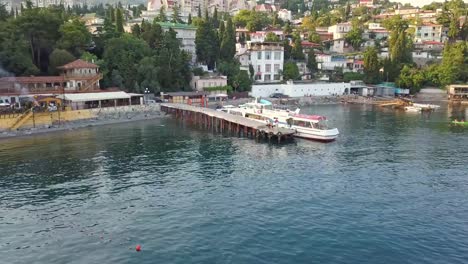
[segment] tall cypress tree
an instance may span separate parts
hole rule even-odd
[[[235,35],[234,26],[232,22],[231,18],[228,18],[225,31],[224,32],[221,43],[220,51],[220,55],[221,59],[225,61],[229,61],[232,60],[235,54]]]
[[[214,27],[214,28],[218,28],[219,27],[218,12],[216,6],[213,14],[212,22]]]
[[[187,22],[190,26],[192,23],[192,18],[191,13],[189,13]]]
[[[200,5],[198,5],[198,7],[197,14],[198,18],[202,18],[201,9]]]
[[[116,12],[116,28],[117,32],[122,33],[124,32],[123,21],[123,16],[122,12],[120,8],[118,8]]]

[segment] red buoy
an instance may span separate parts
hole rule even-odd
[[[138,252],[141,251],[141,245],[137,245],[136,248],[137,253]]]

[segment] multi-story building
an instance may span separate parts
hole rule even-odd
[[[444,42],[447,38],[448,29],[444,28],[442,25],[431,23],[424,23],[421,25],[410,25],[410,27],[414,28],[415,32],[414,37],[414,42],[416,43],[420,43],[426,41],[431,41]]]
[[[87,92],[99,90],[100,88],[99,82],[102,78],[97,65],[81,60],[77,60],[57,68],[61,71],[60,76],[42,76],[20,77],[8,77],[0,78],[0,94],[40,94],[74,92]]]
[[[333,39],[340,39],[345,38],[346,34],[351,30],[352,26],[350,22],[347,22],[343,23],[339,23],[335,25],[328,27],[328,33],[334,34],[333,35]]]
[[[193,26],[185,24],[176,24],[167,22],[163,23],[164,22],[158,22],[159,26],[160,24],[162,28],[165,31],[169,30],[169,28],[172,28],[177,34],[177,39],[179,39],[181,43],[183,51],[184,50],[185,50],[191,54],[192,58],[192,62],[196,62],[196,47],[195,43],[196,31],[197,28]]]
[[[284,59],[284,47],[279,43],[274,43],[264,42],[262,43],[248,43],[249,64],[253,65],[254,71],[254,78],[257,83],[261,83],[280,82],[282,79],[282,75]]]

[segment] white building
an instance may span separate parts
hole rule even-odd
[[[330,51],[336,53],[342,54],[352,52],[353,50],[352,46],[343,38],[339,38],[341,39],[335,39],[332,41],[331,42]]]
[[[341,68],[345,69],[347,65],[347,61],[345,57],[341,56],[335,56],[324,54],[317,54],[316,56],[316,60],[318,64],[318,68],[322,70],[333,70],[336,68]]]
[[[338,39],[345,38],[346,34],[351,30],[352,26],[350,22],[345,22],[347,23],[341,23],[328,27],[328,33],[334,34],[333,35],[333,39]]]
[[[166,22],[164,23],[162,22],[157,23],[161,26],[164,31],[170,30],[168,29],[171,28],[177,33],[177,39],[179,39],[180,40],[182,45],[182,49],[188,51],[192,56],[192,62],[196,62],[196,47],[195,43],[196,31],[197,28],[193,26],[185,24],[177,24]]]
[[[284,50],[283,46],[279,43],[248,43],[249,47],[250,64],[254,67],[255,76],[254,76],[256,83],[261,83],[280,82],[282,79],[282,75],[284,59]]]
[[[425,23],[421,25],[411,25],[409,26],[415,29],[415,33],[414,42],[416,43],[420,43],[426,41],[431,41],[444,42],[447,40],[447,36],[448,30],[443,27],[442,25],[430,23]]]
[[[254,97],[268,97],[274,93],[282,93],[288,96],[293,97],[302,97],[306,95],[317,96],[341,95],[350,93],[351,83],[317,83],[295,84],[289,80],[286,84],[276,84],[254,85],[252,87],[252,91],[250,95]]]
[[[277,12],[279,18],[284,21],[291,21],[292,19],[292,12],[290,10],[284,9],[282,9],[278,11],[278,14]]]

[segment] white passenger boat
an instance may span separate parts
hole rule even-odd
[[[327,119],[324,116],[299,114],[299,109],[292,111],[288,110],[276,109],[269,103],[255,101],[255,102],[242,105],[236,108],[236,107],[229,106],[220,110],[228,113],[241,116],[252,119],[258,120],[267,124],[274,125],[295,130],[296,132],[295,136],[302,138],[327,142],[333,141],[338,137],[339,133],[338,128],[329,128]]]
[[[339,132],[337,128],[329,128],[327,118],[324,116],[314,115],[296,114],[292,114],[287,118],[278,118],[280,127],[284,127],[296,130],[295,136],[302,138],[326,142],[330,142],[335,140],[338,136]]]

